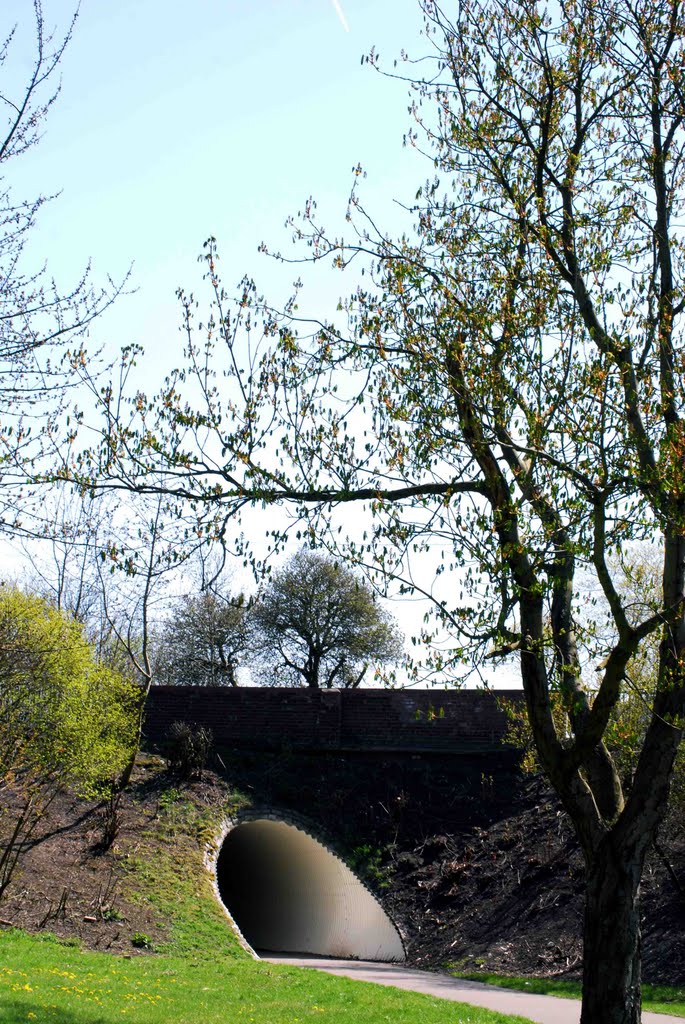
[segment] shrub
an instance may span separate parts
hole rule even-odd
[[[45,809],[59,787],[67,785],[85,797],[111,796],[129,759],[136,740],[138,689],[121,674],[99,665],[79,623],[41,598],[13,587],[0,585],[0,791],[9,787],[15,795],[3,817],[0,813],[0,897],[7,887],[20,856]]]
[[[211,731],[201,726],[191,724],[184,722],[176,722],[171,725],[167,735],[166,746],[166,757],[169,768],[182,778],[187,779],[200,776],[205,768],[209,757],[213,740]]]

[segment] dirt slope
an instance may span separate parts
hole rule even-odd
[[[399,853],[391,900],[399,918],[411,922],[412,960],[424,966],[436,966],[451,960],[466,969],[485,969],[520,974],[578,976],[582,960],[583,860],[567,818],[556,801],[538,781],[526,786],[510,813],[486,827],[475,826],[467,835],[437,834],[408,853]],[[681,984],[685,975],[685,836],[679,824],[671,822],[659,843],[662,856],[654,852],[648,860],[641,892],[643,911],[643,970],[646,981]]]

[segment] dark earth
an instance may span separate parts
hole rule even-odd
[[[0,905],[0,923],[77,939],[90,948],[134,955],[143,952],[131,943],[136,934],[150,936],[153,947],[164,940],[167,928],[152,906],[131,896],[126,866],[142,845],[147,858],[170,840],[161,824],[172,792],[218,814],[230,791],[242,791],[251,807],[275,809],[311,823],[311,833],[344,857],[381,901],[405,935],[410,963],[424,968],[455,964],[461,969],[566,977],[579,977],[582,951],[583,863],[568,820],[549,788],[538,777],[520,774],[511,756],[459,758],[314,757],[290,753],[241,755],[223,749],[200,779],[180,781],[156,754],[141,754],[131,787],[123,795],[119,810],[120,828],[111,850],[101,852],[104,808],[63,793],[53,802]],[[662,828],[658,846],[648,860],[642,884],[644,980],[677,985],[685,979],[685,826],[675,810]],[[190,835],[181,840],[199,858],[201,837]]]

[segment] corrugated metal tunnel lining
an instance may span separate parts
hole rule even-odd
[[[384,961],[404,961],[405,955],[400,936],[395,926],[376,900],[347,866],[319,842],[295,826],[265,818],[241,822],[226,834],[216,865],[218,889],[223,902],[243,936],[254,949]]]

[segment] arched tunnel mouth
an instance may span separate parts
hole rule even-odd
[[[226,832],[216,863],[216,877],[220,898],[243,937],[254,951],[299,954],[393,962],[404,961],[405,953],[400,933],[380,904],[348,866],[325,846],[298,826],[272,818],[254,818],[237,823]]]

